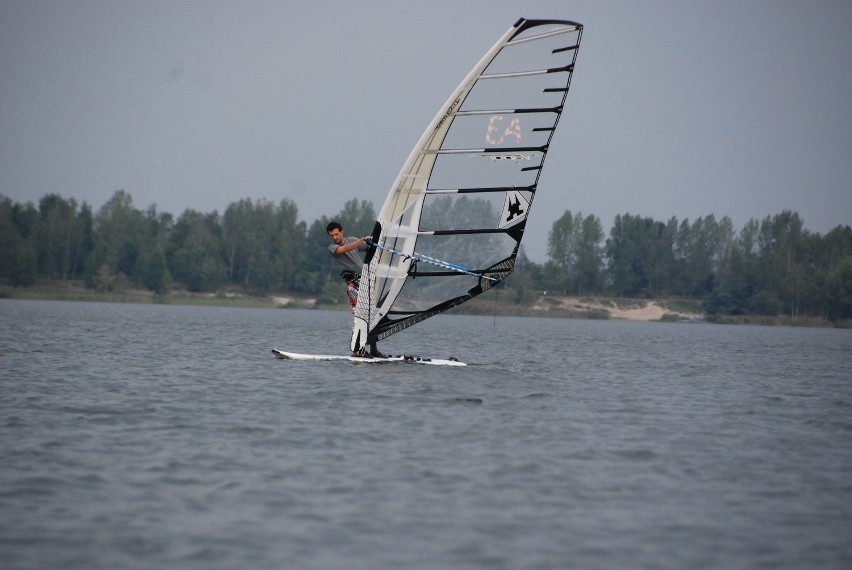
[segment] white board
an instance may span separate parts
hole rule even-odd
[[[369,357],[364,357],[348,355],[334,355],[306,354],[283,351],[276,348],[271,351],[276,358],[286,360],[309,361],[347,361],[355,363],[370,364],[393,363],[404,363],[445,366],[466,366],[466,364],[454,359],[435,359],[404,355],[396,356],[390,356],[385,358]]]

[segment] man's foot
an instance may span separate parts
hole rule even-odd
[[[374,357],[375,358],[387,358],[387,356],[378,350],[376,345],[374,344],[370,346],[370,356]]]

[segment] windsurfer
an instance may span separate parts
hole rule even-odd
[[[327,225],[327,232],[332,242],[328,247],[329,251],[337,263],[344,267],[340,274],[347,281],[347,294],[349,298],[351,313],[355,314],[358,295],[358,288],[364,260],[358,252],[366,252],[369,248],[368,237],[358,238],[344,236],[342,225],[338,222],[333,221]],[[373,357],[385,358],[386,356],[378,351],[376,343],[371,343],[369,353]]]

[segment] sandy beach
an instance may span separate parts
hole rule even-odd
[[[547,296],[533,307],[544,312],[555,309],[579,313],[608,313],[611,319],[639,321],[659,321],[666,316],[666,320],[681,320],[694,321],[704,318],[700,313],[682,312],[663,307],[656,301],[596,298],[569,296]]]

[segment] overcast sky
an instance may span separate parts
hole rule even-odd
[[[525,243],[526,254],[538,262],[545,260],[547,231],[565,210],[600,216],[607,235],[616,214],[648,215],[658,220],[730,216],[738,230],[750,218],[762,219],[788,208],[801,214],[808,229],[821,233],[852,222],[852,7],[849,0],[727,0],[709,1],[569,0],[542,1],[388,0],[283,1],[163,0],[0,0],[0,193],[18,202],[34,201],[51,192],[100,208],[119,188],[127,191],[141,210],[151,205],[177,216],[186,209],[221,212],[241,198],[295,201],[305,222],[338,212],[347,199],[368,199],[379,208],[407,154],[447,96],[498,37],[520,17],[570,19],[586,25],[570,94],[541,179]]]

